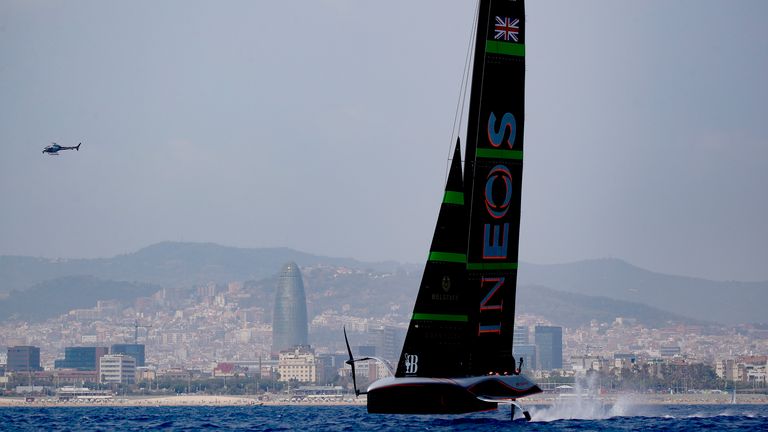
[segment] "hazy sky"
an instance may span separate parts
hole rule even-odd
[[[426,258],[445,179],[452,123],[474,8],[472,0],[386,1],[340,0],[209,2],[181,1],[0,1],[0,253],[54,257],[103,257],[131,251],[162,240],[207,241],[242,247],[287,246],[314,253],[363,259],[421,262]],[[526,149],[521,249],[522,261],[546,263],[613,256],[656,271],[720,279],[768,280],[768,52],[767,1],[581,1],[528,1]],[[84,142],[80,151],[49,158],[40,151],[53,140],[65,146]]]

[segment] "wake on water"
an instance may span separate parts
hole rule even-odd
[[[629,396],[621,397],[612,405],[605,404],[599,397],[597,384],[594,378],[576,382],[572,393],[559,396],[551,406],[541,408],[533,407],[529,410],[533,421],[547,422],[566,419],[599,420],[607,419],[612,417],[629,416],[633,415],[635,405]]]
[[[621,396],[612,404],[607,404],[599,397],[598,386],[595,379],[589,379],[576,382],[572,392],[557,398],[551,406],[545,407],[532,406],[529,410],[533,422],[550,422],[560,420],[604,420],[616,417],[654,417],[670,419],[686,419],[724,417],[766,418],[765,414],[753,409],[736,409],[717,407],[710,411],[697,406],[697,411],[690,412],[690,407],[669,408],[653,407],[639,403],[630,395]]]
[[[539,421],[546,422],[567,419],[600,420],[616,417],[630,416],[634,415],[633,410],[634,405],[629,398],[620,398],[615,404],[611,405],[606,404],[597,398],[585,398],[577,395],[576,397],[562,400],[557,400],[552,406],[541,408],[533,407],[530,411],[532,417],[532,421]]]

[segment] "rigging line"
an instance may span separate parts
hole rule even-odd
[[[450,165],[452,161],[453,147],[457,137],[461,132],[461,128],[467,95],[467,87],[469,79],[469,72],[471,64],[471,55],[475,40],[475,34],[474,30],[477,24],[479,5],[479,0],[476,3],[472,27],[470,29],[470,36],[466,52],[465,59],[459,93],[457,100],[452,129],[448,147],[448,156],[445,173],[446,182],[449,173]]]
[[[459,129],[463,121],[464,108],[467,98],[467,86],[469,81],[469,77],[471,72],[471,58],[472,48],[476,42],[477,33],[473,31],[471,32],[470,43],[467,53],[467,57],[465,63],[465,74],[466,78],[464,82],[464,86],[465,88],[463,92],[462,105],[460,114],[459,125]],[[476,5],[472,29],[474,30],[477,26],[479,17],[479,11],[480,1],[476,1]]]

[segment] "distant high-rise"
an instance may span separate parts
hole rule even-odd
[[[104,347],[65,347],[65,358],[55,360],[54,367],[57,369],[67,368],[65,369],[74,369],[86,371],[94,371],[98,369],[99,361],[100,357],[108,354],[108,348]]]
[[[523,370],[529,371],[537,368],[536,345],[530,344],[513,344],[513,355],[519,362],[519,358],[523,358]]]
[[[536,326],[534,333],[535,343],[538,353],[538,369],[547,370],[558,369],[562,369],[563,365],[562,358],[562,327],[550,326]]]
[[[273,338],[272,353],[277,355],[280,351],[290,349],[298,345],[308,345],[308,328],[305,292],[300,271],[296,263],[290,262],[283,267],[277,286],[273,316]]]
[[[14,372],[40,371],[42,368],[40,362],[40,348],[33,346],[16,346],[7,348],[7,371]]]
[[[376,351],[375,355],[396,364],[399,357],[405,336],[405,329],[387,325],[378,327],[369,327],[368,331],[369,339],[369,344],[375,346]]]
[[[513,336],[513,345],[529,345],[529,326],[515,326]]]
[[[513,355],[518,362],[521,357],[523,361],[522,367],[528,370],[534,369],[537,367],[536,346],[530,343],[529,332],[529,326],[520,326],[516,325],[514,328],[513,339]]]
[[[119,354],[131,356],[135,359],[136,366],[141,367],[145,366],[145,344],[114,344],[111,348],[111,354]]]

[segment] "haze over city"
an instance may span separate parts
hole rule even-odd
[[[0,254],[52,257],[107,257],[134,251],[161,240],[206,241],[241,247],[285,246],[322,255],[421,263],[426,256],[445,178],[455,107],[471,22],[472,1],[362,2],[337,0],[305,2],[140,2],[136,3],[0,1],[0,178]],[[768,5],[762,1],[538,2],[528,3],[526,146],[520,260],[544,264],[614,256],[654,271],[724,280],[768,280],[768,205],[764,191],[768,176],[762,162],[768,159],[767,101],[768,41],[763,36]],[[83,142],[81,150],[50,158],[39,151],[53,140],[64,146]]]
[[[595,430],[623,429],[764,430],[768,422],[768,201],[764,190],[768,182],[768,45],[765,1],[435,0],[190,1],[0,0],[0,422],[9,428],[101,430],[242,428],[256,430],[277,429],[496,430],[535,421],[536,430],[588,427]]]

